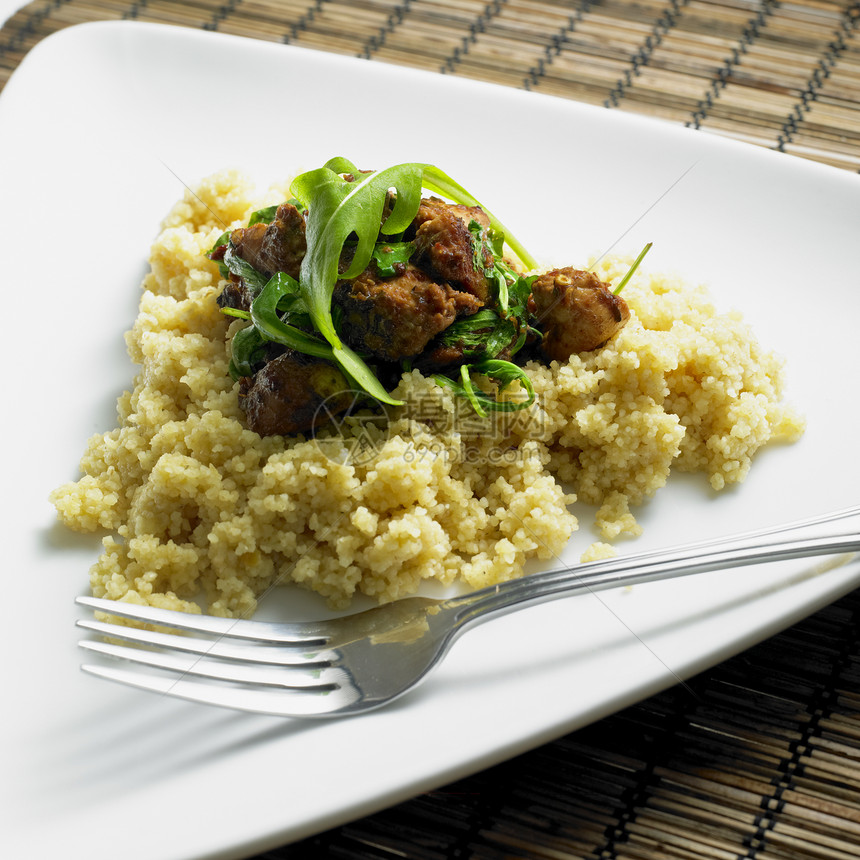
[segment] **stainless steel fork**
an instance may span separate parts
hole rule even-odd
[[[330,621],[299,623],[274,623],[201,616],[82,596],[77,603],[116,616],[182,632],[173,633],[92,619],[79,619],[78,625],[110,639],[85,639],[79,644],[86,649],[136,665],[136,670],[105,664],[81,666],[85,671],[108,679],[184,699],[246,711],[296,717],[317,717],[354,714],[382,706],[416,686],[439,663],[460,634],[481,622],[519,608],[581,592],[594,592],[718,569],[802,557],[860,551],[860,505],[817,518],[741,535],[539,573],[450,599],[410,598]]]

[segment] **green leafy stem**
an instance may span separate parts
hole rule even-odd
[[[475,364],[465,364],[461,366],[459,379],[454,379],[441,375],[434,375],[435,381],[442,386],[450,388],[455,394],[468,399],[476,413],[482,417],[486,417],[489,411],[501,411],[505,412],[518,411],[526,408],[534,402],[535,394],[531,380],[523,369],[509,361],[496,359],[488,359]],[[486,393],[476,386],[472,378],[472,373],[485,376],[496,382],[500,393],[515,380],[527,391],[527,398],[518,400],[501,400]]]

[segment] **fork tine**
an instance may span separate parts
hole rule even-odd
[[[336,690],[345,677],[344,671],[329,664],[299,668],[288,666],[258,665],[218,661],[201,656],[155,651],[112,643],[85,640],[78,644],[86,650],[141,665],[178,673],[182,677],[193,676],[237,683],[272,687],[279,690],[303,688],[313,688],[320,692]]]
[[[159,676],[121,668],[87,664],[80,667],[86,673],[128,686],[198,703],[255,713],[286,717],[323,717],[333,715],[360,698],[360,693],[351,684],[336,690],[311,688],[263,689],[240,685],[227,685],[185,677]]]
[[[203,615],[197,615],[154,607],[79,595],[75,603],[112,615],[123,617],[171,628],[213,634],[218,636],[253,640],[262,642],[277,643],[282,646],[293,645],[302,647],[315,646],[324,646],[328,640],[324,622],[278,623],[232,619]]]
[[[303,645],[303,650],[281,644],[276,646],[256,643],[236,644],[216,638],[204,638],[166,633],[89,619],[78,619],[75,626],[115,639],[210,657],[262,664],[288,666],[323,664],[333,658],[334,651],[312,651],[312,645]]]

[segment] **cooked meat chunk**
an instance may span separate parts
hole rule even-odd
[[[351,405],[353,397],[346,380],[338,368],[326,360],[287,350],[270,361],[251,378],[247,376],[240,381],[240,404],[245,411],[248,428],[262,435],[289,435],[306,432],[331,420],[333,416],[342,412]]]
[[[452,289],[449,285],[436,283],[422,270],[408,263],[402,273],[385,279],[378,275],[376,268],[373,264],[354,280],[337,282],[332,301],[342,312],[341,329],[351,346],[382,359],[393,361],[419,354],[434,337],[450,325],[459,314],[472,314],[481,307],[481,302],[471,295]]]
[[[438,371],[451,369],[465,363],[466,359],[462,349],[456,345],[450,345],[438,343],[431,343],[416,359],[414,365],[422,374],[428,375]]]
[[[471,207],[460,204],[451,204],[436,198],[423,198],[415,219],[419,224],[433,217],[440,211],[446,211],[458,217],[467,227],[474,221],[478,222],[485,231],[490,228],[490,219],[484,210],[477,206]]]
[[[241,227],[231,231],[230,240],[237,255],[248,262],[255,268],[262,271],[261,253],[263,240],[269,225],[260,222],[248,227]]]
[[[288,202],[278,206],[275,219],[269,224],[259,223],[247,228],[238,228],[231,233],[231,241],[237,254],[267,278],[278,272],[285,272],[298,280],[302,261],[306,251],[305,224],[303,217],[296,207]],[[218,306],[248,311],[257,291],[236,275],[231,274],[229,283],[225,286],[218,298]],[[224,253],[211,258],[219,259]]]
[[[250,311],[251,303],[256,295],[256,291],[242,279],[235,276],[231,275],[230,279],[225,285],[222,291],[217,298],[218,305],[222,308],[228,307],[245,311]]]
[[[231,235],[231,240],[238,255],[260,272],[268,277],[277,272],[285,272],[298,280],[302,260],[306,251],[305,224],[303,217],[294,205],[285,202],[278,207],[275,219],[269,224],[259,223],[247,228],[237,228]]]
[[[629,317],[628,305],[620,296],[613,294],[607,285],[590,272],[567,267],[547,272],[535,280],[532,286],[532,298],[537,327],[544,333],[542,351],[549,360],[565,361],[573,354],[592,350],[601,346],[623,327]]]
[[[485,235],[490,221],[481,208],[450,205],[434,198],[422,200],[414,223],[417,227],[415,236],[416,252],[415,260],[432,274],[473,295],[485,303],[489,297],[489,285],[482,269],[493,266],[492,253],[483,242],[476,250],[475,239],[469,229],[471,221],[478,221]],[[475,263],[477,253],[479,266]]]

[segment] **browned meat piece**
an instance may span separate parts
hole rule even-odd
[[[267,278],[278,272],[285,272],[298,280],[302,260],[306,251],[305,224],[302,215],[293,204],[285,203],[277,208],[275,219],[269,224],[259,223],[247,228],[238,228],[231,233],[231,241],[237,254]],[[219,306],[248,311],[257,292],[241,278],[233,274],[218,298]],[[212,259],[219,259],[224,253],[213,255]]]
[[[248,262],[255,268],[261,267],[260,255],[262,247],[262,243],[269,225],[262,223],[258,223],[248,227],[241,227],[232,231],[230,239],[237,255]]]
[[[255,296],[255,291],[244,280],[231,274],[229,281],[225,285],[217,300],[219,307],[223,308],[227,307],[246,311],[250,311],[251,302]]]
[[[490,226],[490,218],[479,206],[471,207],[460,204],[451,204],[436,198],[431,197],[422,199],[415,221],[420,224],[436,215],[439,211],[446,211],[457,216],[468,228],[472,221],[477,221],[486,232]]]
[[[373,264],[353,281],[341,281],[336,285],[333,300],[343,313],[341,328],[351,346],[385,360],[394,361],[419,354],[432,338],[449,326],[459,314],[467,315],[477,311],[482,305],[474,296],[454,290],[447,284],[436,284],[425,272],[408,263],[403,273],[389,278],[380,278]]]
[[[571,355],[598,348],[622,328],[629,318],[629,309],[625,301],[592,273],[566,267],[545,273],[533,282],[530,303],[534,304],[533,312],[536,317],[536,327],[544,333],[542,349],[546,357],[551,360],[566,361]]]
[[[305,222],[300,212],[291,203],[285,203],[278,206],[275,219],[269,224],[259,223],[247,228],[238,228],[231,233],[231,240],[238,255],[266,277],[270,277],[277,272],[285,272],[298,280],[302,260],[306,251]]]
[[[489,226],[489,219],[481,208],[447,204],[435,198],[423,199],[414,223],[417,227],[415,238],[416,250],[416,262],[426,268],[435,276],[475,296],[483,302],[487,302],[489,295],[489,285],[482,269],[493,266],[492,252],[484,246],[479,255],[479,265],[476,269],[474,239],[468,228],[470,221],[476,221],[486,230]]]
[[[240,404],[245,411],[248,428],[261,435],[292,435],[306,432],[331,420],[333,416],[344,411],[352,404],[353,396],[343,375],[337,367],[326,360],[287,350],[268,362],[253,378],[245,377],[240,382]]]
[[[456,345],[432,344],[417,357],[414,366],[426,376],[440,370],[447,370],[464,363],[466,359],[461,348]]]

